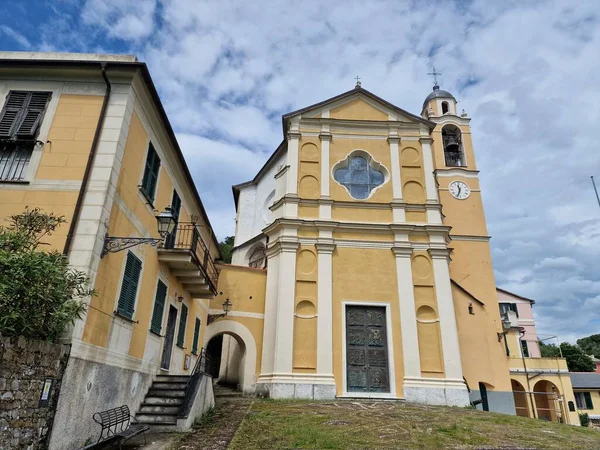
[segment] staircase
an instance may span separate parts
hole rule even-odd
[[[186,375],[158,375],[149,390],[136,415],[136,419],[139,423],[147,425],[151,427],[151,432],[155,432],[176,431],[177,420],[185,395],[185,389],[190,377]]]
[[[231,401],[236,401],[244,398],[243,393],[230,386],[222,385],[218,384],[214,384],[213,387],[215,399],[215,405],[219,406],[226,402]]]

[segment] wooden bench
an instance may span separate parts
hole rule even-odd
[[[93,449],[103,448],[107,445],[113,445],[118,443],[120,449],[123,442],[142,433],[149,430],[149,426],[136,423],[134,418],[130,415],[130,411],[127,404],[119,407],[104,411],[95,413],[92,419],[102,427],[100,437],[96,443],[84,448],[87,449]],[[146,437],[144,433],[144,441],[146,444]]]

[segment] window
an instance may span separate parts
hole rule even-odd
[[[591,393],[589,392],[575,392],[575,398],[578,410],[579,409],[593,409],[593,403],[591,397]]]
[[[521,340],[521,347],[522,353],[524,357],[529,357],[528,345],[526,340]]]
[[[266,251],[264,246],[261,245],[255,249],[252,253],[249,259],[249,267],[257,268],[261,268],[261,269],[265,267],[266,259]]]
[[[503,317],[508,311],[512,311],[516,314],[517,318],[519,317],[518,310],[516,303],[501,303],[499,304],[500,308],[500,313]]]
[[[133,317],[135,303],[142,265],[141,261],[132,253],[128,251],[123,277],[119,299],[118,303],[117,314],[130,319]]]
[[[163,282],[159,280],[157,286],[153,312],[151,321],[151,325],[150,330],[156,334],[160,334],[162,326],[162,322],[166,297],[167,293],[167,286]]]
[[[348,190],[351,196],[356,199],[367,199],[374,188],[384,184],[385,176],[383,172],[372,167],[364,156],[352,156],[347,164],[336,169],[334,173],[334,179]]]
[[[184,346],[185,336],[186,325],[188,312],[188,307],[184,304],[182,304],[180,319],[177,340],[176,345],[181,348],[185,347]]]
[[[51,96],[51,92],[40,92],[10,91],[0,114],[0,181],[20,181],[24,180],[26,172],[37,137],[42,120]]]
[[[446,101],[442,102],[442,114],[447,114],[449,110],[448,107],[448,102],[444,102]]]
[[[198,342],[201,322],[199,318],[196,318],[195,321],[194,335],[193,340],[192,352],[195,356],[196,355],[198,354]]]
[[[180,214],[181,204],[181,200],[175,189],[173,191],[171,205],[170,205],[176,224]],[[165,248],[174,248],[176,240],[177,228],[175,228],[173,232],[166,237],[165,244]]]
[[[442,130],[442,139],[446,166],[450,166],[459,167],[466,166],[464,155],[460,130],[455,125],[446,125]]]
[[[160,167],[161,161],[152,144],[150,144],[147,155],[141,189],[150,202],[154,202],[156,188]]]

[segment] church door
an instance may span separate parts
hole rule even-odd
[[[386,328],[386,309],[382,307],[356,306],[346,306],[346,352],[347,392],[377,392],[384,393],[390,391],[389,379],[388,356]]]

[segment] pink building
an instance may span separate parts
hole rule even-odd
[[[515,294],[497,287],[497,292],[501,316],[505,316],[511,312],[515,313],[518,327],[523,328],[524,334],[518,345],[522,356],[536,358],[541,357],[537,334],[535,326],[532,307],[535,301]]]

